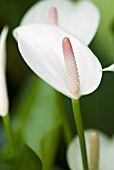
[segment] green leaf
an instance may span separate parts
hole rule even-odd
[[[56,155],[56,154],[58,150],[58,146],[60,138],[60,128],[58,125],[55,127],[50,131],[48,132],[50,133],[45,134],[41,141],[40,145],[40,149],[39,147],[40,151],[39,152],[41,153],[43,160],[43,170],[52,169],[52,162],[54,162]],[[52,159],[47,158],[49,157]],[[53,137],[53,141],[52,139]]]
[[[61,112],[59,107],[58,106],[57,102],[57,98],[55,90],[54,90],[42,81],[35,77],[33,77],[30,82],[28,87],[28,81],[26,87],[27,89],[22,91],[22,96],[18,99],[22,102],[19,105],[15,114],[16,115],[14,119],[14,129],[16,130],[16,134],[20,134],[21,137],[27,145],[31,147],[40,157],[43,163],[43,169],[50,170],[54,162],[58,146],[60,134],[61,134],[60,128],[62,123],[60,114]]]
[[[42,170],[42,164],[40,160],[36,154],[27,146],[26,145],[22,145],[21,147],[16,154],[15,157],[9,159],[5,161],[0,163],[0,170]]]
[[[4,162],[0,162],[0,170],[10,170],[10,166],[8,165]]]

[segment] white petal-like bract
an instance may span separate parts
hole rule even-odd
[[[102,76],[102,68],[100,63],[93,53],[92,54],[91,50],[75,37],[71,34],[60,28],[59,27],[46,24],[32,24],[34,25],[30,25],[19,27],[14,30],[14,35],[18,43],[19,50],[23,57],[26,62],[33,71],[40,77],[57,90],[67,96],[73,99],[77,99],[77,96],[74,95],[69,91],[67,79],[65,66],[62,47],[62,41],[64,37],[68,37],[70,39],[74,53],[78,69],[80,84],[80,96],[88,94],[92,92],[99,86]]]
[[[103,69],[103,71],[110,71],[114,72],[114,64],[111,65]]]
[[[86,129],[85,134],[86,141],[87,153],[89,159],[90,145],[90,136],[93,131],[97,132],[97,133],[99,136],[99,170],[114,170],[114,141],[114,137],[112,138],[110,138],[103,133],[100,132],[96,130],[87,130]],[[81,157],[81,153],[80,149],[78,136],[74,138],[69,145],[67,151],[67,162],[71,170],[83,170]]]
[[[99,24],[100,16],[99,12],[96,6],[89,0],[83,0],[76,2],[72,2],[69,0],[44,0],[42,1],[37,3],[32,7],[30,8],[23,18],[21,24],[23,25],[33,23],[48,23],[49,8],[54,7],[57,9],[58,13],[58,22],[59,26],[60,26],[67,30],[73,34],[77,37],[83,42],[87,45],[90,43],[94,36],[97,30]]]
[[[9,103],[8,99],[7,90],[6,79],[5,74],[6,58],[6,40],[8,31],[8,27],[6,25],[3,30],[0,37],[0,116],[6,116],[7,112],[8,114]]]

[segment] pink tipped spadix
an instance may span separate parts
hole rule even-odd
[[[50,24],[57,25],[58,24],[58,20],[57,9],[55,7],[51,7],[49,10],[49,16],[48,23]]]
[[[80,85],[78,71],[75,59],[74,54],[71,43],[69,39],[70,38],[65,37],[62,42],[63,50],[64,58],[66,69],[68,81],[69,89],[70,90],[72,94],[79,95],[80,89]]]

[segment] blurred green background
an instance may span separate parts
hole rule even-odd
[[[58,134],[58,129],[59,123],[54,123],[60,120],[59,116],[61,111],[67,113],[70,118],[70,123],[73,133],[75,133],[75,128],[72,113],[71,105],[70,100],[63,96],[59,97],[63,99],[63,105],[61,105],[56,101],[55,96],[59,94],[53,90],[53,89],[37,78],[34,74],[24,62],[18,51],[16,42],[13,38],[12,34],[12,30],[18,25],[22,17],[29,7],[38,0],[0,0],[0,30],[2,30],[3,26],[8,25],[10,30],[9,31],[8,41],[7,48],[7,77],[8,89],[10,104],[10,112],[14,118],[14,129],[20,133],[26,142],[36,151],[41,153],[43,151],[39,151],[39,147],[41,147],[41,143],[37,144],[37,141],[41,139],[41,135],[44,140],[44,132],[51,131],[52,135],[56,134],[52,132],[55,127],[57,135]],[[81,99],[81,106],[84,125],[85,128],[95,128],[100,130],[110,135],[114,134],[114,73],[108,72],[103,75],[102,82],[97,90],[93,93],[87,96],[83,96]],[[101,20],[98,31],[90,46],[92,50],[99,59],[103,67],[106,67],[114,62],[114,11],[113,0],[92,0],[98,7],[100,11],[101,15]],[[54,138],[56,142],[57,141],[59,134]],[[36,136],[36,130],[38,134],[39,132],[39,137]],[[52,112],[57,112],[53,116]],[[55,144],[55,151],[57,147]],[[29,135],[33,133],[33,136]],[[48,144],[51,145],[53,142]],[[61,147],[62,143],[59,147]]]

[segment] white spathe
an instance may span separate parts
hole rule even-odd
[[[103,69],[103,71],[110,71],[114,72],[114,64],[111,65]]]
[[[69,97],[73,99],[78,99],[81,95],[85,95],[90,93],[94,91],[99,86],[102,76],[102,68],[100,63],[98,60],[88,47],[86,46],[79,40],[71,34],[62,29],[58,27],[53,25],[41,24],[34,24],[32,25],[28,25],[20,27],[14,30],[14,35],[18,43],[19,50],[24,59],[29,66],[36,74],[53,87],[60,92]],[[62,41],[64,37],[68,37],[70,39],[73,49],[78,70],[80,85],[80,92],[79,96],[73,95],[70,91],[68,85],[65,65],[64,60],[62,45]]]
[[[95,130],[86,130],[85,133],[86,142],[87,150],[87,154],[89,159],[90,145],[90,134],[94,131],[96,131],[98,133],[99,137],[99,166],[99,170],[114,170],[114,137],[110,138],[103,133],[99,131]],[[67,152],[67,162],[71,170],[83,170],[81,157],[81,153],[80,149],[78,136],[76,136],[71,142],[68,147]]]
[[[94,36],[97,30],[99,23],[100,19],[100,15],[98,10],[96,6],[89,0],[82,0],[77,2],[73,2],[69,0],[43,0],[43,1],[36,3],[34,6],[30,8],[23,18],[21,24],[23,25],[33,23],[48,23],[49,11],[50,8],[55,6],[58,12],[58,24],[65,29],[70,32],[77,37],[84,43],[87,45],[90,43]]]
[[[6,25],[3,29],[3,30],[0,36],[0,116],[6,116],[8,112],[9,104],[7,90],[6,79],[5,75],[6,61],[6,40],[8,32],[8,28]]]

